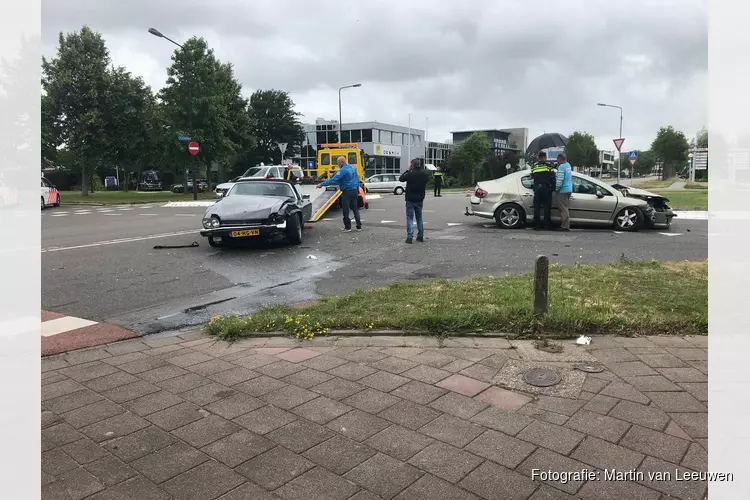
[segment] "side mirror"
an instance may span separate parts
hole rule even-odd
[[[302,196],[302,200],[310,200],[310,195],[308,194],[303,194]]]
[[[598,198],[602,198],[606,195],[605,194],[601,189],[597,189],[596,194],[596,195]]]

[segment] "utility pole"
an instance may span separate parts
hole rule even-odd
[[[343,143],[342,136],[342,108],[341,91],[348,88],[356,88],[361,87],[361,82],[356,84],[344,86],[339,88],[338,93],[339,115],[339,143]]]

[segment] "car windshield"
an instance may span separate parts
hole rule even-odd
[[[263,176],[262,174],[266,169],[266,167],[253,167],[249,169],[243,174],[243,177],[256,177]]]
[[[278,182],[240,182],[230,191],[230,195],[234,196],[238,195],[245,196],[264,196],[287,197],[295,197],[294,193],[290,185]]]

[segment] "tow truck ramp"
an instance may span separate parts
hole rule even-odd
[[[341,196],[341,190],[336,186],[326,186],[325,190],[312,200],[312,215],[311,222],[317,222],[326,212]]]

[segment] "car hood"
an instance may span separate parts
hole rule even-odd
[[[214,214],[222,218],[236,218],[251,219],[268,217],[271,213],[277,211],[289,198],[285,197],[265,196],[254,196],[234,195],[222,198],[218,201],[207,210],[206,217]]]
[[[658,200],[669,201],[668,198],[658,194],[631,186],[626,186],[619,184],[613,184],[611,187],[619,191],[627,197],[639,198],[645,200]]]
[[[216,186],[216,189],[228,190],[229,189],[236,183],[233,182],[225,182],[227,183],[223,183]]]

